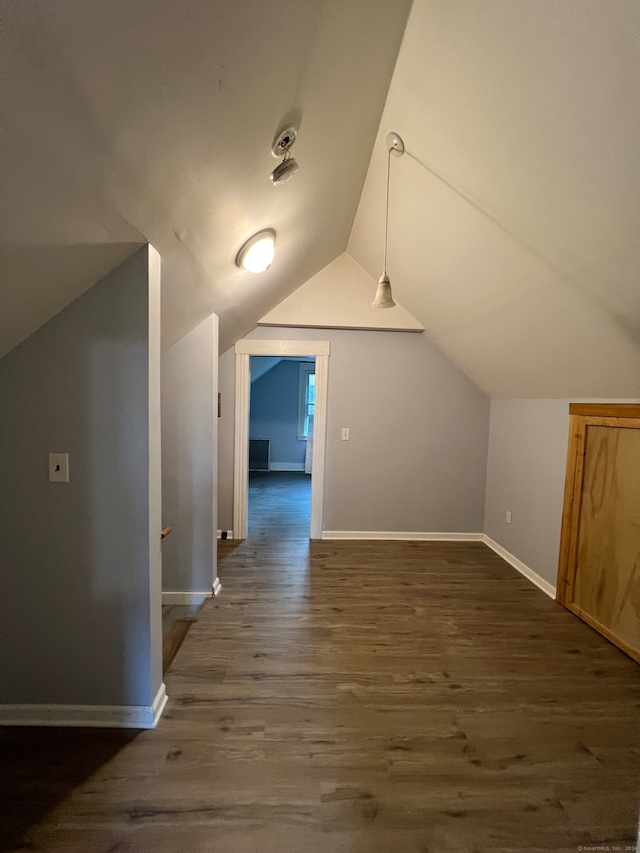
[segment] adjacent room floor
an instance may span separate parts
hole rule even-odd
[[[249,473],[248,506],[248,530],[250,538],[254,532],[260,537],[281,535],[288,539],[297,538],[308,540],[310,528],[311,475],[295,472],[256,472]]]
[[[79,853],[449,853],[569,851],[634,844],[639,802],[640,690],[637,664],[538,590],[481,543],[310,542],[295,524],[278,522],[271,508],[267,519],[255,519],[245,543],[221,542],[222,595],[202,609],[166,676],[169,704],[156,732],[10,730],[0,731],[2,790],[0,849]]]

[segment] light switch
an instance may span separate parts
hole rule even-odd
[[[65,483],[69,482],[69,453],[49,453],[49,482]]]
[[[342,442],[343,441],[349,441],[350,439],[350,429],[348,428],[342,428],[341,435]]]

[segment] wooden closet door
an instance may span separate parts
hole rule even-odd
[[[576,445],[572,472],[568,470],[567,482],[573,478],[570,513],[565,504],[565,518],[571,529],[562,531],[566,554],[563,579],[562,552],[559,576],[559,599],[573,612],[633,657],[640,662],[640,420],[634,419],[584,417],[574,422]],[[560,593],[562,579],[565,586],[564,601]]]

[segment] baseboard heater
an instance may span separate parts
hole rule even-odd
[[[270,458],[270,438],[249,438],[249,471],[268,471]]]

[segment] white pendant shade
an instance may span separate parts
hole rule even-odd
[[[237,266],[253,273],[260,273],[265,271],[270,268],[274,258],[275,250],[275,232],[271,229],[266,229],[252,236],[242,247],[238,253],[236,260]]]
[[[390,308],[395,307],[396,304],[392,297],[391,286],[389,277],[385,274],[380,277],[372,307],[377,308]]]

